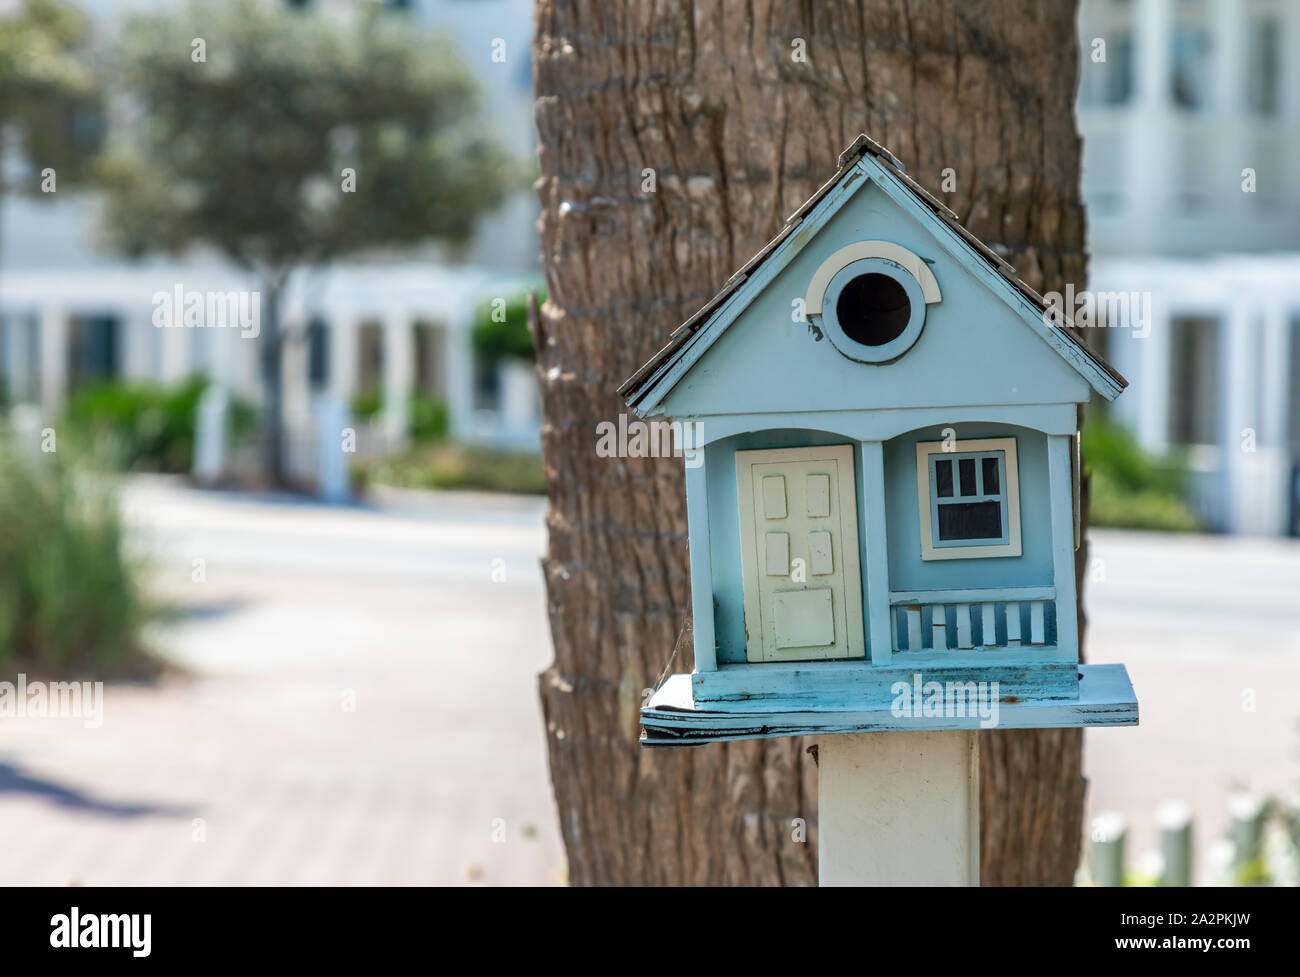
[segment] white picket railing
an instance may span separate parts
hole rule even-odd
[[[1046,645],[1049,616],[1055,614],[1055,587],[1033,587],[971,590],[896,592],[890,595],[893,650],[898,651],[1007,648]],[[953,612],[950,624],[949,607]]]

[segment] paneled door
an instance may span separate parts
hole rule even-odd
[[[853,448],[849,444],[822,447],[737,451],[736,458],[747,656],[748,661],[794,661],[861,658],[865,653]]]

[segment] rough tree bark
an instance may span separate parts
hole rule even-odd
[[[558,809],[573,883],[816,883],[816,768],[802,741],[778,740],[652,752],[637,747],[637,709],[680,643],[673,669],[690,669],[688,558],[681,461],[598,458],[596,426],[625,410],[614,390],[759,247],[834,170],[838,153],[861,131],[887,146],[979,236],[1001,249],[1031,285],[1045,291],[1085,279],[1084,216],[1079,194],[1079,144],[1073,117],[1076,53],[1074,4],[1019,0],[871,0],[664,2],[538,0],[534,49],[539,140],[542,256],[549,299],[534,321],[546,422],[543,443],[549,490],[549,552],[544,562],[555,659],[539,679]],[[1078,860],[1084,790],[1081,731],[988,732],[983,738],[983,877],[986,883],[1069,883]],[[807,843],[796,841],[800,817],[811,827]],[[943,194],[946,167],[955,188]]]

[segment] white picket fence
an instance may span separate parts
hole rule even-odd
[[[894,650],[899,652],[925,650],[972,650],[1047,645],[1050,627],[1055,623],[1055,587],[1045,587],[895,592],[890,595]]]

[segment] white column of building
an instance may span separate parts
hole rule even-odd
[[[1279,118],[1282,123],[1281,130],[1284,134],[1283,159],[1291,162],[1300,157],[1300,118],[1300,57],[1295,56],[1300,50],[1300,4],[1285,2],[1276,7],[1279,20],[1279,49],[1282,53],[1279,66]],[[1300,203],[1300,182],[1289,178],[1282,189],[1283,199],[1287,201],[1292,214]],[[1283,173],[1294,173],[1294,167],[1283,167]]]
[[[195,328],[186,328],[181,310],[177,310],[173,317],[173,323],[159,329],[160,349],[159,380],[164,384],[169,385],[177,383],[184,379],[190,372],[190,343],[194,341]]]
[[[1129,206],[1134,216],[1131,226],[1144,239],[1132,242],[1135,250],[1150,250],[1161,221],[1169,211],[1175,159],[1171,156],[1169,97],[1171,72],[1172,0],[1143,0],[1137,5],[1133,26],[1135,94],[1126,149],[1129,154],[1128,167]]]
[[[358,447],[350,403],[358,377],[358,355],[360,319],[354,310],[330,302],[328,315],[322,315],[326,330],[326,359],[328,375],[325,388],[316,399],[313,407],[318,435],[318,494],[327,501],[342,502],[348,495],[348,468]],[[350,428],[353,432],[350,437],[343,433]]]
[[[65,308],[49,305],[40,309],[40,398],[43,411],[47,418],[54,416],[62,405],[66,393],[68,345],[68,314]]]
[[[286,420],[299,428],[308,423],[311,411],[310,385],[308,375],[308,356],[307,318],[300,305],[296,304],[285,309],[281,325],[284,340],[282,348],[283,392]]]
[[[358,366],[360,317],[351,309],[333,308],[327,318],[328,340],[329,347],[327,356],[329,373],[329,391],[347,405],[355,391],[359,370]]]
[[[238,381],[238,363],[239,345],[254,342],[252,338],[245,338],[238,327],[214,331],[208,374],[212,383],[221,387],[229,393],[233,390]]]
[[[474,433],[474,363],[471,337],[472,327],[472,308],[467,304],[453,309],[448,318],[447,327],[444,331],[444,346],[443,355],[446,366],[446,391],[452,437],[460,440],[469,440]]]
[[[1129,358],[1139,366],[1129,378],[1135,388],[1125,397],[1119,397],[1116,407],[1127,414],[1130,426],[1142,447],[1151,452],[1162,453],[1168,449],[1170,429],[1171,361],[1173,322],[1168,300],[1172,288],[1153,283],[1149,333],[1141,338],[1120,335],[1115,341],[1120,343],[1131,342],[1137,347]]]
[[[1204,152],[1216,154],[1209,163],[1213,170],[1212,206],[1223,209],[1225,216],[1238,220],[1247,206],[1246,194],[1240,191],[1242,169],[1253,166],[1261,177],[1260,160],[1254,158],[1256,121],[1247,116],[1245,108],[1245,61],[1247,20],[1241,0],[1212,0],[1209,18],[1209,30],[1212,40],[1210,89],[1213,105],[1215,139],[1206,141]]]
[[[1229,305],[1219,326],[1220,340],[1221,388],[1223,392],[1223,416],[1219,447],[1222,494],[1221,517],[1224,529],[1230,532],[1256,531],[1252,514],[1254,497],[1254,453],[1250,452],[1252,438],[1257,441],[1260,421],[1256,407],[1257,379],[1259,374],[1258,345],[1260,310],[1252,304],[1237,302]]]
[[[261,357],[266,325],[264,320],[260,325],[256,335],[241,336],[230,351],[229,375],[233,393],[251,402],[260,402],[262,391]]]
[[[130,381],[154,380],[157,336],[158,329],[152,323],[152,305],[134,304],[122,308],[116,313],[122,329],[123,357],[122,362],[122,375]]]
[[[383,407],[385,434],[390,446],[400,448],[406,445],[410,394],[414,386],[415,370],[415,348],[413,319],[408,309],[390,309],[385,315],[383,325]]]
[[[447,366],[447,412],[450,416],[452,437],[466,441],[473,433],[474,395],[474,355],[471,343],[471,314],[467,308],[457,309],[448,317],[445,338],[445,359]]]
[[[1259,369],[1261,416],[1259,421],[1258,476],[1261,482],[1261,503],[1258,515],[1259,532],[1271,535],[1286,533],[1289,511],[1291,454],[1288,443],[1291,348],[1291,313],[1283,295],[1273,294],[1264,309],[1261,325]]]

